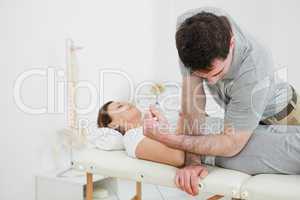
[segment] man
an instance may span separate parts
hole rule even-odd
[[[220,9],[212,8],[202,8],[189,11],[178,18],[176,37],[176,42],[182,75],[182,109],[179,122],[179,132],[186,134],[201,135],[199,123],[203,123],[205,116],[205,104],[206,98],[203,83],[205,82],[218,103],[223,107],[225,112],[223,133],[218,135],[204,135],[199,137],[183,136],[180,141],[175,137],[158,137],[152,137],[172,147],[182,149],[191,153],[187,153],[185,167],[177,171],[176,182],[177,186],[188,193],[194,195],[198,194],[198,178],[205,176],[206,170],[199,161],[199,154],[205,155],[231,157],[239,153],[247,143],[254,129],[260,124],[288,124],[293,125],[300,124],[300,105],[294,90],[289,84],[276,78],[274,66],[269,50],[237,25],[230,16]]]

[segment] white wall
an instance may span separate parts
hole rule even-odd
[[[23,1],[1,0],[0,5],[0,43],[1,89],[2,93],[1,104],[1,119],[2,123],[0,145],[0,199],[11,200],[24,199],[29,200],[34,199],[34,174],[41,171],[55,167],[55,161],[53,157],[53,148],[55,131],[65,126],[65,114],[49,113],[34,115],[22,112],[15,104],[13,94],[14,82],[22,72],[35,68],[45,71],[48,66],[53,66],[55,70],[63,69],[65,61],[65,38],[72,37],[76,42],[85,47],[78,56],[80,67],[80,79],[90,81],[99,88],[98,70],[106,68],[121,69],[129,74],[136,84],[146,79],[153,79],[155,72],[152,67],[152,44],[152,33],[153,29],[152,16],[152,5],[150,1],[144,0],[129,0],[125,1],[119,0],[93,1],[75,0],[33,0]],[[24,81],[22,89],[23,101],[28,105],[35,107],[43,107],[47,105],[47,81],[45,76],[32,76]],[[106,90],[106,99],[127,97],[128,85],[125,79],[114,76],[107,76],[105,82],[111,88],[110,92]],[[99,102],[96,108],[87,115],[95,120]]]
[[[65,126],[65,114],[50,113],[35,115],[22,112],[15,104],[13,96],[14,82],[22,72],[35,68],[42,69],[52,65],[56,70],[62,69],[65,62],[64,49],[64,41],[65,37],[71,37],[81,45],[85,47],[78,57],[80,68],[80,79],[89,81],[99,88],[99,75],[98,70],[106,68],[121,69],[126,72],[136,84],[146,80],[167,80],[180,81],[180,76],[177,66],[177,58],[174,40],[176,16],[188,8],[193,8],[205,5],[219,6],[226,10],[244,27],[267,43],[272,49],[276,63],[288,66],[288,80],[300,89],[300,80],[298,76],[298,52],[300,30],[298,23],[300,16],[298,12],[299,4],[296,0],[282,1],[278,0],[274,1],[205,0],[129,0],[125,1],[119,0],[88,1],[54,0],[48,1],[30,0],[26,1],[8,0],[1,0],[0,5],[0,22],[1,26],[0,37],[0,67],[2,73],[0,87],[3,95],[0,100],[2,128],[0,143],[0,199],[12,200],[21,199],[34,199],[34,182],[33,175],[38,172],[55,167],[55,160],[53,156],[53,147],[55,131]],[[25,103],[37,107],[43,107],[54,99],[47,99],[47,80],[42,76],[34,76],[24,82],[22,89],[22,96]],[[128,89],[126,80],[113,76],[107,76],[105,80],[111,90],[101,95],[105,100],[113,98],[127,98]],[[91,119],[96,115],[98,106],[86,115]],[[88,101],[87,94],[83,92],[81,98],[83,105]]]
[[[168,73],[177,67],[177,53],[175,45],[175,35],[176,17],[189,9],[205,6],[213,6],[222,8],[229,13],[240,26],[264,43],[269,46],[272,51],[275,63],[279,69],[278,73],[300,91],[300,79],[297,77],[300,71],[298,59],[298,49],[300,42],[300,28],[299,23],[300,15],[298,11],[300,4],[298,0],[289,0],[285,1],[279,0],[267,0],[263,1],[257,0],[246,1],[234,0],[168,0],[162,1],[154,0],[154,14],[156,29],[154,37],[155,39],[154,66],[161,66],[163,70],[158,77],[168,77],[169,80],[177,80],[181,78],[178,72],[171,76]],[[213,111],[220,108],[212,102],[208,102],[208,108]]]

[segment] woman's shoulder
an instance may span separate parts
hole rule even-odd
[[[124,136],[128,135],[137,134],[143,134],[143,127],[136,127],[138,128],[134,128],[127,130],[125,134],[124,135]]]
[[[123,139],[124,144],[125,148],[125,149],[127,153],[130,157],[136,157],[135,152],[137,145],[146,137],[143,134],[143,128],[141,127],[137,127],[139,128],[134,128],[127,131],[124,136]]]

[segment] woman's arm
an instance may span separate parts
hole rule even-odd
[[[146,137],[142,139],[142,140],[137,146],[136,150],[135,151],[136,157],[142,159],[161,163],[171,165],[176,167],[180,167],[184,165],[184,160],[185,154],[183,151],[174,149],[167,146],[161,143],[147,137]]]

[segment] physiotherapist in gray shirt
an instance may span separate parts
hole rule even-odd
[[[247,143],[254,129],[260,124],[279,124],[300,125],[300,108],[295,90],[287,83],[277,78],[275,69],[271,54],[268,49],[249,34],[240,28],[227,13],[220,9],[207,7],[188,11],[179,17],[177,23],[176,42],[181,70],[183,77],[181,123],[181,130],[186,134],[199,134],[197,126],[194,122],[199,122],[199,117],[204,119],[205,101],[205,92],[202,84],[206,82],[209,89],[217,102],[224,108],[225,113],[224,122],[224,134],[212,136],[204,136],[197,142],[202,150],[198,152],[204,155],[223,156],[230,157],[239,153]],[[200,174],[203,169],[199,162],[199,156],[188,152],[186,166],[178,171],[176,178],[183,183],[178,186],[188,192],[196,176]],[[188,124],[191,131],[187,131],[183,125],[185,120]]]
[[[177,132],[185,134],[201,135],[200,126],[205,121],[205,109],[206,97],[203,85],[207,84],[210,92],[218,103],[225,110],[224,125],[224,131],[220,134],[212,134],[195,137],[191,136],[183,136],[179,142],[178,137],[159,140],[171,147],[182,149],[187,152],[185,166],[177,171],[176,180],[177,186],[188,193],[194,195],[198,194],[198,185],[199,177],[204,177],[206,173],[205,167],[201,166],[199,155],[230,157],[237,155],[247,144],[252,134],[259,124],[270,125],[278,124],[283,125],[300,125],[300,104],[295,89],[287,83],[277,77],[271,54],[267,48],[238,26],[230,16],[221,9],[207,7],[188,11],[177,18],[176,45],[178,51],[180,68],[182,75],[182,101],[180,117]]]

